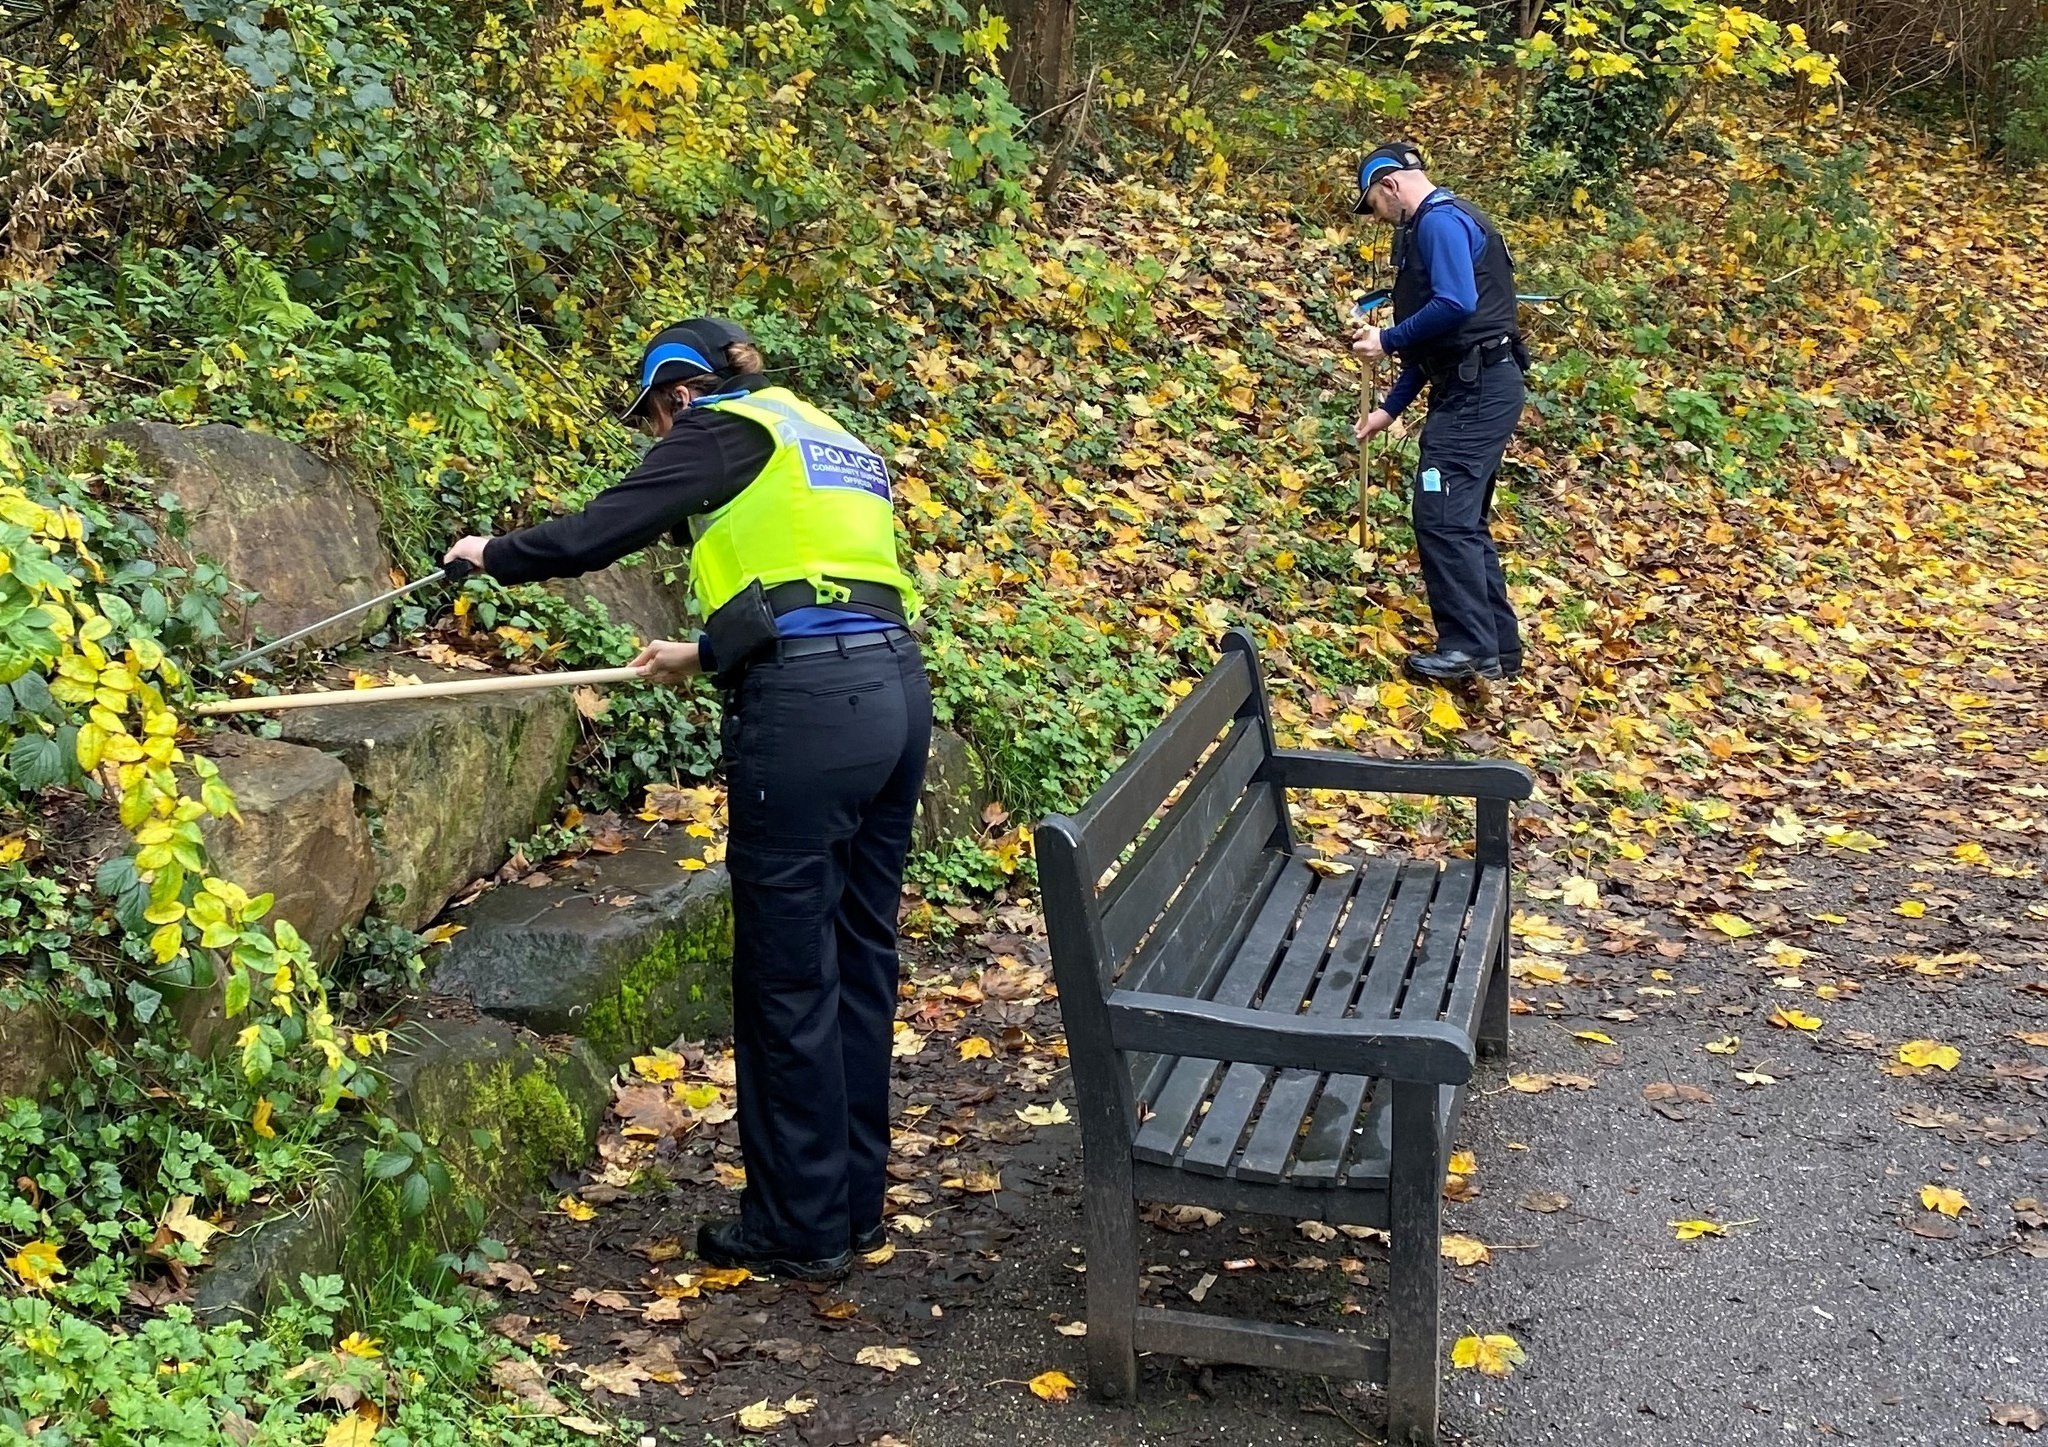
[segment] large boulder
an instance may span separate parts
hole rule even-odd
[[[207,751],[219,765],[222,778],[235,794],[239,816],[214,820],[206,828],[212,870],[255,894],[271,892],[276,898],[270,918],[288,920],[321,959],[331,959],[343,933],[361,917],[370,902],[378,873],[369,832],[355,808],[355,785],[347,768],[334,756],[315,748],[241,734],[223,733],[208,741]]]
[[[509,855],[509,842],[530,836],[552,818],[578,732],[577,714],[568,689],[534,690],[447,699],[376,702],[289,711],[281,715],[285,740],[334,753],[353,775],[360,805],[369,820],[377,867],[374,903],[381,913],[412,929],[427,923],[464,884],[496,870]],[[408,673],[430,682],[476,677],[434,668],[408,658],[395,661]],[[370,668],[381,672],[386,661],[372,660]]]
[[[731,886],[723,866],[685,867],[700,863],[704,845],[678,830],[664,837],[637,842],[617,854],[589,854],[552,874],[491,891],[469,906],[450,912],[449,922],[463,927],[442,950],[429,982],[434,993],[467,998],[487,1013],[548,1035],[580,1034],[609,1066],[680,1036],[703,1038],[730,1028]]]
[[[133,451],[143,470],[177,498],[189,520],[182,546],[191,556],[216,560],[234,583],[262,596],[231,621],[245,638],[283,635],[390,589],[392,561],[379,535],[378,514],[372,500],[337,469],[301,448],[272,436],[218,423],[185,429],[158,422],[128,421],[58,438],[53,451],[89,461],[115,442]],[[381,624],[384,608],[313,635],[313,645],[346,642]]]

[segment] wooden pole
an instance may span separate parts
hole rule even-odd
[[[556,687],[595,686],[646,681],[646,674],[636,667],[620,667],[603,669],[445,681],[422,684],[222,700],[198,705],[191,712],[204,716],[421,699],[432,699]]]
[[[1361,549],[1369,547],[1368,518],[1368,496],[1371,479],[1371,464],[1376,436],[1361,441],[1358,483],[1358,544]],[[1359,419],[1361,423],[1369,416],[1378,394],[1377,377],[1379,367],[1376,361],[1361,359],[1361,397]]]

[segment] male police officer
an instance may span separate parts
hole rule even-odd
[[[466,537],[448,550],[506,583],[565,576],[600,568],[671,533],[692,548],[692,589],[709,626],[697,642],[652,642],[635,661],[656,682],[677,682],[703,670],[722,686],[730,832],[727,862],[734,881],[734,1009],[740,1138],[748,1177],[739,1218],[702,1225],[696,1247],[705,1262],[820,1282],[845,1275],[852,1250],[879,1247],[889,1140],[889,1074],[898,980],[896,923],[904,868],[929,745],[932,703],[918,647],[905,626],[919,602],[901,568],[885,462],[825,413],[765,380],[760,352],[739,327],[699,317],[660,332],[645,351],[631,418],[659,439],[638,466],[579,513],[496,538]]]
[[[1431,394],[1412,499],[1412,516],[1425,586],[1437,633],[1437,651],[1410,655],[1405,671],[1420,680],[1444,682],[1515,675],[1521,668],[1523,645],[1487,520],[1499,466],[1524,404],[1523,370],[1527,362],[1516,318],[1516,287],[1512,259],[1498,229],[1472,205],[1431,182],[1414,145],[1398,141],[1377,147],[1361,163],[1355,214],[1367,214],[1396,227],[1393,327],[1358,327],[1353,349],[1369,357],[1398,353],[1403,365],[1391,391],[1355,429],[1361,443],[1389,427],[1427,382]]]

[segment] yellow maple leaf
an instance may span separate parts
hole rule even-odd
[[[1708,922],[1714,929],[1732,938],[1741,938],[1759,933],[1756,926],[1736,915],[1725,912],[1717,912],[1710,916]]]
[[[1923,1186],[1918,1196],[1923,1207],[1952,1218],[1959,1216],[1963,1210],[1969,1209],[1970,1205],[1963,1193],[1951,1187],[1929,1184]]]
[[[1824,832],[1823,838],[1829,846],[1862,853],[1869,853],[1889,847],[1886,842],[1863,830],[1832,826]]]
[[[1449,695],[1439,690],[1429,710],[1429,721],[1439,729],[1448,731],[1465,729],[1466,721]]]
[[[571,1194],[563,1196],[558,1202],[558,1207],[564,1215],[575,1221],[584,1222],[594,1219],[597,1213],[596,1208]]]
[[[1779,1028],[1787,1028],[1810,1032],[1819,1030],[1823,1022],[1821,1018],[1795,1009],[1781,1008],[1773,1012],[1769,1019],[1769,1023]]]
[[[1972,841],[1956,844],[1953,850],[1953,857],[1963,864],[1980,866],[1989,862],[1990,855],[1982,844]]]
[[[972,1036],[960,1041],[957,1048],[959,1058],[964,1061],[968,1060],[992,1058],[994,1053],[991,1042],[981,1036]]]
[[[1920,1039],[1903,1043],[1898,1049],[1897,1060],[1904,1065],[1917,1068],[1932,1067],[1945,1071],[1952,1071],[1960,1061],[1960,1053],[1956,1047],[1932,1040]]]
[[[780,1407],[772,1406],[765,1398],[740,1409],[735,1415],[736,1424],[748,1432],[765,1433],[771,1431],[785,1423],[789,1414]]]
[[[1674,1229],[1677,1239],[1681,1241],[1695,1240],[1704,1237],[1722,1237],[1726,1235],[1726,1227],[1722,1224],[1706,1220],[1696,1219],[1667,1222]]]
[[[902,1367],[921,1365],[921,1360],[916,1354],[905,1348],[871,1345],[862,1348],[856,1353],[855,1361],[857,1365],[876,1367],[892,1374]]]
[[[1056,1101],[1050,1106],[1030,1105],[1015,1112],[1017,1118],[1027,1125],[1039,1127],[1070,1123],[1071,1117],[1064,1102]]]
[[[6,1265],[26,1287],[32,1290],[45,1290],[54,1284],[57,1277],[67,1273],[68,1269],[61,1261],[57,1244],[46,1240],[35,1240],[27,1243],[13,1256],[7,1259]]]
[[[1570,906],[1585,909],[1597,908],[1600,902],[1597,885],[1588,878],[1575,876],[1565,879],[1562,888],[1562,902]]]
[[[1705,1043],[1703,1047],[1707,1052],[1719,1055],[1732,1055],[1740,1046],[1740,1037],[1732,1034]]]
[[[1573,1038],[1590,1043],[1606,1045],[1614,1045],[1615,1041],[1605,1033],[1597,1030],[1573,1031]]]
[[[1457,1339],[1452,1352],[1452,1365],[1459,1369],[1475,1369],[1487,1376],[1504,1377],[1526,1361],[1526,1354],[1514,1337],[1504,1334],[1489,1334],[1484,1336],[1469,1335]]]
[[[1900,902],[1894,907],[1894,913],[1907,918],[1917,919],[1925,916],[1927,907],[1924,902],[1914,899],[1908,899]]]
[[[1055,1369],[1044,1372],[1033,1378],[1028,1384],[1030,1391],[1042,1399],[1055,1402],[1064,1402],[1077,1384],[1063,1372]]]
[[[730,1289],[752,1279],[752,1273],[745,1267],[709,1267],[698,1274],[696,1284],[702,1288],[718,1290]]]
[[[1476,1157],[1469,1149],[1454,1152],[1448,1164],[1448,1169],[1451,1174],[1468,1175],[1475,1173],[1477,1169]]]

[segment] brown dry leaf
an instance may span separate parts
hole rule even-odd
[[[506,1358],[493,1363],[490,1370],[491,1379],[498,1387],[519,1402],[524,1409],[539,1415],[553,1417],[563,1415],[567,1410],[566,1406],[546,1389],[544,1371],[535,1361],[521,1358]]]
[[[1318,1243],[1325,1243],[1337,1239],[1339,1233],[1335,1228],[1319,1221],[1307,1220],[1297,1223],[1297,1231],[1305,1237]]]
[[[1523,1208],[1535,1212],[1547,1214],[1564,1210],[1570,1206],[1570,1199],[1562,1193],[1553,1191],[1532,1191],[1521,1197],[1517,1203]]]
[[[1076,1338],[1086,1337],[1088,1330],[1086,1321],[1076,1321],[1056,1325],[1055,1330],[1059,1335]]]
[[[868,1346],[860,1349],[855,1358],[855,1364],[877,1368],[892,1374],[903,1367],[921,1365],[921,1359],[908,1349],[896,1347]]]
[[[820,1303],[816,1308],[819,1315],[827,1320],[848,1320],[859,1314],[859,1304],[851,1299]]]
[[[571,1301],[579,1305],[594,1306],[610,1311],[629,1312],[635,1310],[632,1301],[621,1292],[614,1290],[598,1290],[586,1287],[576,1289],[571,1296]]]
[[[942,1188],[957,1190],[972,1194],[994,1194],[1001,1190],[1000,1172],[983,1169],[968,1172],[961,1176],[942,1180]]]
[[[639,1382],[654,1380],[638,1361],[624,1361],[589,1367],[574,1367],[584,1378],[587,1387],[594,1390],[601,1389],[619,1395],[636,1397],[640,1395]]]
[[[697,1273],[696,1284],[703,1289],[724,1290],[739,1286],[752,1278],[752,1273],[745,1267],[708,1267]]]
[[[530,1293],[539,1291],[539,1285],[529,1270],[518,1262],[510,1261],[493,1262],[475,1277],[479,1283],[486,1285],[500,1285],[516,1293]]]
[[[1642,1093],[1645,1099],[1653,1103],[1665,1101],[1699,1104],[1709,1103],[1713,1097],[1706,1091],[1691,1084],[1658,1081],[1646,1085]]]
[[[1139,1213],[1142,1221],[1157,1228],[1177,1233],[1186,1233],[1212,1228],[1221,1222],[1223,1213],[1209,1208],[1185,1205],[1169,1205],[1149,1202]]]
[[[2001,1403],[1991,1406],[1989,1417],[1991,1424],[2002,1426],[2020,1426],[2030,1433],[2038,1432],[2048,1425],[2048,1415],[2037,1404]]]

